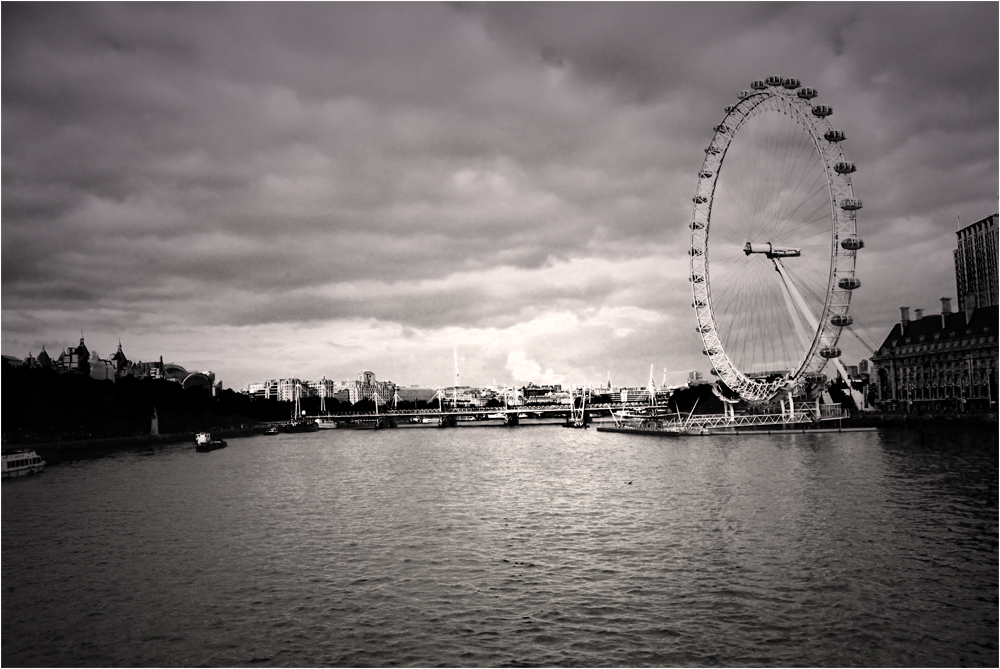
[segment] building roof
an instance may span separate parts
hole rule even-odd
[[[955,337],[978,336],[989,334],[995,334],[998,326],[998,307],[994,305],[975,309],[968,323],[964,310],[945,315],[939,314],[924,315],[921,319],[908,321],[904,331],[901,322],[896,323],[882,344],[880,350],[917,342],[923,337],[923,341],[934,341],[934,335],[938,335],[938,339],[945,337]]]

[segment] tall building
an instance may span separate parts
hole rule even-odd
[[[977,308],[998,305],[998,232],[997,221],[998,215],[994,214],[961,229],[957,231],[958,243],[954,254],[959,310],[969,312]]]

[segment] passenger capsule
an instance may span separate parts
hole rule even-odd
[[[767,88],[767,84],[762,80],[756,80],[751,83],[751,88],[755,90],[762,90]]]
[[[852,198],[845,198],[841,203],[841,208],[846,211],[855,211],[861,209],[863,205],[862,204],[861,200]]]
[[[830,359],[839,358],[841,355],[841,350],[837,347],[823,347],[819,352],[820,356],[826,359]]]
[[[775,87],[782,85],[783,78],[778,76],[769,76],[765,81],[766,86]]]
[[[742,100],[745,99],[753,94],[753,92],[749,90],[743,90],[738,93],[738,98]]]
[[[693,198],[693,202],[697,204],[702,204],[706,202],[707,200],[708,199],[703,196],[699,195]]]
[[[702,325],[698,327],[697,326],[696,331],[700,333],[707,333],[711,331],[712,329],[713,328],[709,325]]]
[[[724,124],[720,124],[713,127],[713,130],[718,133],[718,132],[725,133],[729,134],[729,130],[728,127]]]
[[[703,255],[703,251],[701,248],[697,247],[692,247],[689,251],[689,255],[694,256],[699,256]]]
[[[850,174],[856,172],[856,167],[854,163],[850,162],[839,162],[834,165],[834,170],[839,174]]]
[[[732,112],[735,107],[736,106],[731,105],[727,105],[724,109],[725,113],[728,114]]]
[[[812,114],[817,117],[824,118],[832,114],[833,110],[831,106],[825,105],[818,105],[812,108]]]
[[[690,280],[692,283],[699,284],[704,282],[704,276],[695,274],[690,277]]]
[[[844,132],[840,130],[829,130],[824,134],[824,138],[828,141],[833,142],[838,142],[843,141],[847,138]]]
[[[704,170],[704,171],[699,172],[699,177],[704,178],[711,178],[714,174],[713,172],[708,170]]]
[[[831,324],[837,327],[844,327],[849,326],[853,323],[853,319],[850,315],[844,314],[835,314],[830,320]]]
[[[793,78],[787,78],[782,81],[781,85],[786,89],[793,90],[800,87],[800,80]]]
[[[710,370],[710,374],[714,376],[718,376],[719,374],[717,370],[713,368],[713,369]]]
[[[692,303],[692,307],[695,308],[701,308],[706,306],[706,302],[702,300],[696,300],[696,301]]]
[[[842,289],[847,290],[854,290],[860,287],[862,283],[857,278],[851,277],[844,277],[838,282],[838,286]]]
[[[808,100],[817,97],[818,93],[815,89],[811,88],[801,88],[797,93],[797,97]]]
[[[694,221],[688,226],[693,230],[698,230],[703,229],[706,225],[702,222],[698,221]]]
[[[855,235],[851,235],[842,240],[841,243],[842,248],[852,251],[856,251],[861,249],[865,246],[863,240]]]
[[[717,349],[706,349],[702,351],[703,355],[705,355],[710,356],[715,355],[719,352],[718,351]]]
[[[716,155],[720,153],[720,149],[717,147],[713,146],[709,146],[709,147],[705,149],[705,153],[711,155]]]

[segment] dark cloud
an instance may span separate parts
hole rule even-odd
[[[866,204],[860,224],[868,245],[858,264],[868,290],[856,296],[857,314],[877,329],[892,320],[897,301],[954,284],[948,261],[929,266],[905,287],[886,268],[950,241],[956,214],[973,221],[996,210],[997,136],[997,5],[988,3],[504,3],[82,4],[3,3],[2,280],[4,346],[12,351],[83,328],[112,337],[133,331],[151,346],[182,345],[187,355],[249,374],[254,361],[306,358],[314,349],[254,350],[244,332],[329,326],[338,332],[336,355],[407,364],[416,349],[448,337],[479,341],[482,360],[563,366],[582,374],[601,355],[631,365],[655,354],[677,356],[676,366],[704,366],[690,314],[685,271],[691,195],[712,127],[749,81],[773,74],[796,76],[818,89],[849,138],[844,148],[859,167],[854,186]],[[378,323],[377,334],[351,344],[350,326]],[[244,358],[221,341],[240,332]],[[581,314],[610,308],[595,325]]]

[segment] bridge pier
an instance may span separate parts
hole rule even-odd
[[[448,427],[450,428],[457,427],[457,416],[440,416],[438,427]]]
[[[511,427],[519,425],[519,417],[516,412],[512,413],[509,412],[504,414],[504,424]]]
[[[581,418],[578,419],[574,417],[573,413],[567,413],[564,425],[568,427],[587,426],[591,425],[593,422],[593,416],[588,412],[584,411]]]

